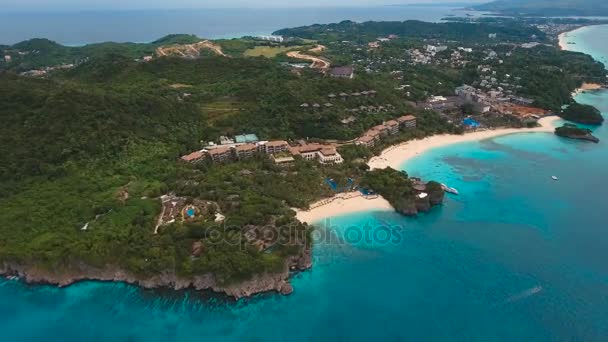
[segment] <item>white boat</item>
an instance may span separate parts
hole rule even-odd
[[[558,178],[559,177],[555,176],[550,177],[555,181],[559,180],[558,179]]]
[[[441,185],[443,190],[446,192],[451,193],[457,195],[459,195],[459,193],[457,189],[450,187],[449,187],[445,184],[442,183]]]

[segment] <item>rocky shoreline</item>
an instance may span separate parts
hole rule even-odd
[[[6,276],[16,276],[29,284],[45,284],[65,287],[81,281],[100,281],[123,282],[139,286],[146,289],[152,289],[165,288],[177,290],[193,289],[198,290],[209,290],[238,299],[252,296],[256,294],[268,292],[276,292],[285,295],[293,293],[293,288],[289,281],[290,272],[304,271],[312,267],[311,249],[306,249],[299,255],[291,257],[287,260],[283,271],[278,273],[269,273],[257,275],[240,283],[223,286],[218,283],[212,274],[205,274],[186,279],[180,278],[172,270],[149,278],[142,278],[125,271],[117,267],[98,268],[83,264],[74,265],[70,272],[56,273],[45,270],[34,265],[26,265],[18,263],[4,262],[0,265],[0,274]]]

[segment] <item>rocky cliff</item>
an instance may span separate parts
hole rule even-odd
[[[143,278],[127,272],[117,267],[96,268],[83,264],[72,265],[69,271],[57,273],[46,270],[33,265],[28,265],[6,262],[0,263],[0,274],[18,276],[28,283],[35,284],[49,284],[63,287],[85,280],[125,282],[149,289],[158,288],[171,288],[177,290],[192,288],[199,290],[209,290],[225,294],[237,299],[251,296],[258,293],[275,291],[286,295],[294,291],[289,281],[290,271],[302,271],[308,269],[312,266],[311,249],[305,249],[299,255],[291,257],[287,260],[283,271],[278,273],[270,273],[257,275],[248,280],[236,284],[220,285],[212,274],[204,274],[187,279],[181,278],[172,271],[167,271],[152,277]]]

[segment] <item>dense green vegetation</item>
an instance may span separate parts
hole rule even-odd
[[[520,92],[524,96],[532,98],[536,101],[535,105],[544,108],[559,111],[563,104],[571,103],[571,92],[585,82],[602,82],[605,78],[606,70],[603,64],[594,60],[591,56],[581,53],[559,50],[549,46],[539,46],[532,49],[518,49],[512,52],[511,57],[503,60],[503,64],[496,66],[497,70],[521,79],[519,84],[523,87]]]
[[[208,239],[212,236],[232,241],[241,237],[241,227],[273,225],[286,234],[301,235],[307,229],[295,220],[289,207],[306,207],[311,201],[331,194],[323,180],[325,176],[342,179],[361,175],[360,161],[349,160],[339,168],[325,168],[309,162],[298,162],[291,170],[279,169],[264,157],[226,165],[185,165],[178,162],[179,156],[201,147],[201,141],[215,140],[219,135],[252,132],[263,138],[350,138],[372,125],[404,112],[399,95],[379,78],[365,77],[347,81],[325,78],[311,71],[298,77],[267,58],[225,58],[214,56],[193,60],[163,58],[147,63],[138,63],[128,56],[112,54],[92,58],[72,70],[54,73],[46,79],[22,77],[7,72],[0,74],[0,118],[5,123],[0,128],[0,259],[36,265],[61,273],[82,262],[95,267],[119,267],[145,278],[171,268],[184,277],[211,271],[224,283],[239,281],[259,272],[279,270],[286,256],[296,253],[299,249],[286,243],[261,253],[247,242],[218,244]],[[157,196],[173,190],[177,195],[217,202],[226,219],[226,227],[204,220],[185,224],[177,223],[152,234],[161,207]],[[324,101],[329,92],[375,89],[380,93],[372,101],[395,104],[394,111],[374,115],[360,114],[361,121],[352,127],[339,123],[338,109],[363,103],[336,103],[334,110],[306,111],[299,107],[302,102]],[[448,130],[450,126],[434,113],[420,114],[419,129],[410,132],[408,136],[419,136]],[[191,244],[202,240],[205,252],[200,258],[190,258]],[[369,156],[370,150],[353,146],[352,158]],[[88,230],[80,230],[88,222]]]
[[[603,0],[499,0],[476,6],[474,8],[481,11],[488,11],[511,15],[525,15],[548,16],[603,16],[608,15],[608,4]]]
[[[569,106],[560,113],[561,117],[567,120],[582,124],[599,125],[603,123],[604,119],[600,111],[593,106],[575,103]]]

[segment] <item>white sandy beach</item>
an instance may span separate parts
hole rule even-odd
[[[556,116],[550,116],[539,120],[540,127],[525,129],[508,128],[502,129],[477,131],[460,135],[437,135],[418,140],[409,141],[401,144],[390,147],[383,151],[380,156],[374,157],[368,163],[371,169],[391,167],[397,169],[407,161],[431,149],[453,144],[458,143],[483,140],[500,136],[519,133],[544,132],[554,132],[555,126],[555,122],[561,119]]]
[[[584,28],[588,26],[584,26],[574,30],[561,33],[558,37],[559,47],[563,50],[569,50],[568,47],[568,35],[578,30],[584,29]]]
[[[457,143],[475,141],[506,135],[518,133],[547,132],[554,132],[555,122],[560,120],[560,117],[552,116],[539,119],[540,127],[528,129],[518,129],[512,128],[471,132],[463,135],[437,135],[418,140],[410,141],[390,147],[382,152],[380,156],[374,157],[370,160],[369,165],[372,169],[391,167],[398,169],[405,162],[431,149]],[[311,223],[319,222],[325,218],[344,215],[367,210],[392,211],[392,205],[382,197],[377,197],[373,199],[367,199],[357,192],[351,193],[341,194],[332,198],[322,200],[311,205],[311,210],[299,210],[295,209],[297,218],[302,222]]]
[[[389,202],[379,196],[369,199],[361,195],[361,192],[350,192],[352,193],[342,194],[330,199],[325,199],[311,205],[312,209],[307,211],[303,210],[295,209],[297,219],[310,224],[321,221],[326,218],[348,214],[367,210],[388,211],[392,211],[393,209]]]

